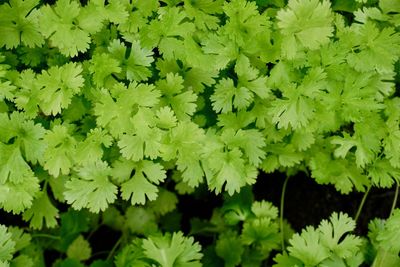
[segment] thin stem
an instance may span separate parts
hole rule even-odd
[[[99,251],[95,253],[94,252],[91,256],[92,258],[96,256],[104,254],[108,254],[109,253],[108,249],[107,251]]]
[[[357,212],[355,216],[355,221],[357,222],[359,218],[359,217],[361,214],[361,212],[366,201],[366,200],[371,188],[371,186],[368,186],[368,187],[365,193],[364,194],[360,204],[358,208]]]
[[[280,204],[280,222],[281,240],[281,244],[282,252],[286,251],[285,250],[285,238],[283,221],[284,213],[284,201],[287,184],[290,177],[291,176],[287,176],[285,179],[282,189]]]
[[[399,190],[400,185],[398,181],[396,179],[396,185],[397,183],[396,187],[395,194],[391,209],[390,215],[392,215],[396,206],[398,198]]]
[[[32,234],[32,238],[40,237],[45,238],[53,239],[57,240],[62,239],[60,238],[62,237],[53,235],[47,234]]]
[[[95,226],[92,231],[91,231],[87,237],[88,240],[92,237],[95,232],[100,228],[100,227],[99,223],[97,226],[96,224],[96,228]]]
[[[115,244],[109,253],[107,257],[107,260],[110,260],[113,256],[115,253],[115,252],[121,243],[124,236],[125,235],[122,235]]]

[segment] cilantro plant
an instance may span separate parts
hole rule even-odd
[[[400,211],[396,206],[400,177],[400,100],[399,96],[400,44],[400,2],[395,0],[88,0],[1,0],[0,5],[0,238],[0,266],[109,267],[147,266],[151,267],[242,266],[311,267],[356,266],[392,267],[400,265]],[[284,189],[280,208],[265,200],[255,200],[252,189],[260,172],[282,172],[289,177],[304,171],[320,185],[333,185],[339,193],[366,192],[355,217],[338,211],[323,219],[318,226],[309,226],[299,233],[294,233],[284,215]],[[368,236],[356,235],[357,223],[370,188],[397,188],[390,215],[370,220]],[[211,218],[192,218],[190,229],[183,227],[179,206],[186,197],[199,195],[206,198],[208,194],[223,195],[223,204],[213,207]],[[103,228],[116,234],[116,239],[102,251],[93,239]]]

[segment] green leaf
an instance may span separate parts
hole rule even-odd
[[[122,70],[117,59],[111,58],[113,57],[109,54],[105,53],[94,54],[91,60],[91,64],[89,67],[90,72],[93,74],[93,80],[96,85],[100,87],[105,85],[106,79],[112,75],[113,73],[116,74],[120,73]]]
[[[220,234],[216,243],[215,249],[216,253],[220,258],[224,259],[225,265],[227,267],[231,267],[238,266],[241,262],[241,257],[244,252],[244,248],[242,243],[240,239],[235,232],[225,232]]]
[[[384,28],[380,31],[378,27],[373,22],[369,22],[354,27],[354,45],[359,49],[359,53],[354,52],[348,55],[347,60],[349,65],[362,72],[366,72],[375,70],[379,73],[390,73],[393,69],[393,65],[400,55],[399,51],[400,41],[400,34],[392,28],[388,27]],[[394,53],[387,51],[395,51]]]
[[[286,54],[288,58],[292,58],[293,53],[289,52],[292,48],[295,52],[298,51],[300,46],[313,50],[318,49],[320,46],[329,42],[329,38],[333,36],[333,28],[332,24],[333,20],[333,16],[330,7],[330,3],[325,0],[321,2],[317,0],[289,0],[287,8],[279,10],[277,14],[278,26],[283,36],[284,50],[284,55]]]
[[[175,193],[169,191],[164,189],[160,189],[157,199],[148,203],[148,207],[155,213],[160,215],[164,215],[176,209],[177,203],[178,203],[178,199]]]
[[[72,176],[71,180],[65,184],[66,190],[64,196],[68,204],[71,204],[73,208],[78,209],[87,208],[92,212],[98,213],[99,211],[103,211],[116,200],[117,188],[109,179],[111,169],[109,167],[106,162],[100,161],[76,168],[77,174]]]
[[[91,250],[90,243],[81,235],[79,235],[69,246],[67,250],[67,256],[72,259],[75,259],[80,261],[84,261],[90,258],[92,253],[92,248]]]
[[[32,258],[26,255],[23,254],[18,256],[12,260],[11,265],[13,267],[34,267],[34,262]]]
[[[15,83],[18,87],[18,89],[15,93],[14,102],[19,110],[24,110],[26,117],[32,118],[36,117],[39,110],[38,106],[40,89],[39,84],[35,82],[36,74],[31,69],[27,69],[20,73],[18,80],[15,81]]]
[[[100,128],[94,128],[96,129],[91,129],[84,141],[77,144],[75,153],[74,160],[82,164],[92,163],[101,160],[103,156],[103,147],[107,148],[111,146],[113,140],[111,136],[105,131]]]
[[[153,211],[147,208],[140,207],[136,207],[130,206],[126,211],[125,215],[126,219],[125,226],[127,226],[132,233],[137,234],[149,235],[157,232],[158,228],[156,217]]]
[[[377,254],[372,265],[372,267],[394,267],[399,266],[400,262],[400,259],[397,253],[392,253],[384,249],[380,249],[377,253]]]
[[[23,217],[24,221],[30,221],[30,226],[34,229],[42,229],[44,223],[49,228],[53,228],[57,226],[58,210],[50,201],[48,196],[46,192],[40,192],[40,193],[33,202],[30,208],[24,212]]]
[[[366,187],[370,185],[370,181],[366,175],[362,173],[362,170],[355,165],[353,160],[346,160],[340,159],[332,160],[330,152],[320,150],[315,152],[309,164],[312,171],[312,176],[318,183],[323,184],[334,184],[336,189],[345,194],[346,194],[352,191],[354,186],[358,191],[365,191]]]
[[[248,245],[255,244],[260,244],[262,248],[262,253],[266,254],[275,249],[278,249],[280,240],[279,227],[277,222],[273,222],[270,218],[259,218],[255,219],[246,221],[243,225],[243,229],[241,234],[241,238],[244,244]]]
[[[352,147],[356,147],[355,155],[356,159],[356,163],[358,167],[365,167],[366,164],[371,163],[379,152],[381,148],[381,143],[379,133],[369,131],[364,123],[357,123],[354,128],[355,128],[355,133],[352,137],[344,132],[344,137],[333,137],[331,143],[340,145],[340,147],[335,150],[335,156],[344,158]]]
[[[272,116],[272,122],[277,124],[278,127],[288,129],[290,125],[295,130],[306,127],[315,116],[317,99],[324,95],[323,91],[326,85],[326,80],[327,76],[323,69],[318,67],[316,68],[310,69],[299,84],[284,82],[279,86],[283,96],[282,98],[278,98],[274,101],[273,101],[268,113]],[[284,71],[285,69],[279,69],[278,67],[277,72]]]
[[[142,248],[142,240],[140,239],[135,239],[132,243],[124,247],[120,253],[115,257],[115,266],[118,267],[129,267],[133,266],[142,267],[151,267],[150,263],[147,262],[146,256]]]
[[[198,186],[203,180],[204,172],[201,166],[201,150],[203,146],[203,142],[205,139],[205,134],[203,129],[202,129],[195,123],[189,121],[187,122],[179,122],[176,127],[172,128],[168,136],[168,145],[162,146],[162,155],[163,159],[168,160],[177,159],[176,164],[178,169],[182,174],[183,181],[192,187]]]
[[[38,18],[40,17],[40,13],[35,7],[39,4],[39,0],[12,0],[7,3],[3,3],[0,7],[0,34],[2,37],[0,41],[0,47],[4,46],[8,49],[14,48],[22,44],[23,44],[29,47],[39,46],[43,44],[44,42],[43,36],[38,32]]]
[[[298,259],[294,257],[289,256],[285,251],[284,254],[277,254],[279,255],[275,256],[274,261],[277,263],[272,266],[274,267],[291,267],[302,266],[303,263]]]
[[[115,170],[120,173],[120,176],[124,182],[122,183],[121,188],[121,195],[123,199],[131,201],[132,205],[139,204],[145,204],[146,198],[151,201],[156,199],[158,195],[158,189],[156,185],[164,181],[166,177],[166,173],[162,166],[158,163],[146,160],[143,160],[139,162],[135,162],[123,160],[117,163],[114,167]],[[130,174],[134,171],[133,177],[132,174]]]
[[[175,127],[177,123],[177,118],[176,118],[174,113],[169,106],[160,108],[156,113],[157,121],[157,127],[164,129],[167,129]]]
[[[27,233],[24,232],[24,230],[17,227],[9,227],[8,230],[12,235],[12,239],[15,243],[15,251],[21,251],[31,245],[31,235]]]
[[[357,253],[361,246],[361,239],[353,235],[348,233],[353,231],[355,228],[355,221],[347,215],[342,213],[333,213],[330,217],[330,221],[322,220],[318,228],[322,235],[321,238],[321,243],[328,248],[332,252],[340,258],[344,259],[349,258]]]
[[[171,234],[166,234],[163,236],[151,236],[143,241],[142,247],[145,255],[149,258],[154,260],[164,267],[198,267],[202,266],[200,259],[204,256],[200,253],[201,247],[198,243],[194,241],[193,237],[186,237],[180,232]]]
[[[88,231],[90,228],[89,223],[90,219],[88,215],[89,215],[87,210],[83,210],[77,211],[73,209],[69,209],[68,211],[60,215],[61,220],[60,233],[61,236],[60,243],[61,241],[60,248],[63,252],[66,252],[70,244],[78,237],[80,233]]]
[[[236,0],[237,1],[224,2],[223,10],[229,18],[221,30],[224,35],[230,39],[230,41],[235,43],[247,52],[250,50],[254,53],[254,47],[257,43],[261,35],[265,36],[269,36],[269,27],[270,25],[266,13],[262,14],[257,10],[257,6],[254,1]],[[261,38],[264,42],[266,40]],[[265,48],[265,43],[263,45]]]
[[[2,225],[0,225],[0,263],[2,262],[6,262],[12,259],[14,251],[15,251],[15,242],[11,239],[12,235],[8,231],[6,226]]]
[[[184,58],[184,44],[180,39],[190,36],[195,30],[193,23],[187,21],[186,13],[177,7],[166,7],[158,9],[158,13],[162,14],[159,20],[152,20],[148,26],[143,28],[140,35],[143,46],[152,48],[158,46],[160,52],[165,59],[169,59]]]
[[[235,86],[234,88],[233,80],[225,78],[224,78],[220,80],[220,81],[216,86],[213,94],[210,98],[212,102],[213,108],[216,112],[220,112],[225,113],[232,112],[234,97],[236,100],[236,92],[237,94]]]
[[[396,168],[395,168],[390,164],[388,160],[377,159],[368,169],[368,176],[371,177],[371,180],[373,184],[382,188],[390,188],[397,181],[398,183],[398,177],[400,177],[400,171]]]
[[[73,157],[76,145],[76,140],[71,136],[67,127],[63,125],[55,125],[52,130],[47,132],[44,138],[44,142],[49,145],[48,146],[44,153],[44,164],[43,166],[52,176],[57,177],[61,174],[68,175],[73,164]]]
[[[9,212],[11,211],[15,214],[17,214],[32,206],[31,205],[36,193],[40,190],[39,181],[33,174],[28,176],[24,176],[19,182],[12,182],[0,183],[0,205],[4,210]]]
[[[35,164],[39,161],[42,162],[43,153],[47,145],[43,141],[43,139],[45,132],[44,128],[39,124],[35,124],[32,120],[27,120],[25,114],[16,112],[13,112],[9,117],[5,114],[0,114],[0,130],[3,130],[0,134],[0,141],[6,143],[10,143],[11,139],[14,139],[12,143],[16,150],[13,150],[10,145],[9,162],[20,166],[17,168],[12,168],[11,172],[19,170],[21,172],[27,170],[27,166],[22,166],[24,165],[22,156],[28,161]],[[7,176],[7,170],[3,170],[6,174],[2,175],[6,180]]]
[[[154,59],[152,58],[153,52],[150,50],[142,47],[139,41],[134,41],[129,49],[129,52],[127,52],[127,47],[117,39],[115,39],[109,44],[108,50],[112,58],[118,61],[126,78],[131,81],[146,81],[152,74],[149,68]]]
[[[85,52],[89,47],[90,41],[91,43],[90,35],[101,30],[103,20],[100,13],[95,12],[95,8],[93,8],[91,4],[83,8],[77,2],[69,0],[60,0],[56,2],[55,6],[43,5],[40,10],[41,14],[39,18],[39,24],[41,33],[53,43],[60,51],[63,55],[73,57],[77,56],[79,52]],[[88,19],[88,13],[90,13],[90,19]],[[92,8],[92,11],[86,10]]]
[[[323,220],[317,229],[311,226],[309,226],[299,234],[294,234],[292,238],[289,241],[290,245],[288,248],[290,258],[286,255],[275,258],[279,267],[282,262],[296,262],[295,258],[299,260],[306,266],[315,266],[319,265],[324,266],[344,266],[342,259],[348,259],[357,255],[360,251],[362,243],[361,239],[349,233],[355,229],[355,221],[343,213],[333,213],[329,220]]]
[[[262,150],[265,146],[265,141],[263,136],[260,132],[255,129],[251,129],[245,130],[240,129],[236,132],[232,129],[225,129],[221,135],[222,140],[227,144],[229,148],[239,147],[243,150],[250,163],[254,165],[254,166],[258,166],[262,161],[265,157],[265,152]]]
[[[168,73],[166,76],[165,80],[159,80],[157,83],[157,87],[162,93],[163,97],[161,101],[161,105],[170,105],[175,114],[178,120],[187,120],[193,115],[196,110],[196,105],[197,95],[190,90],[185,90],[183,83],[184,81],[182,77],[176,74]]]
[[[208,157],[206,162],[211,172],[207,174],[207,177],[209,188],[216,191],[217,193],[221,192],[223,187],[225,186],[225,190],[232,196],[235,192],[240,192],[240,188],[248,184],[253,184],[257,175],[257,171],[255,167],[247,164],[243,157],[243,153],[237,148],[233,148],[232,150],[225,152],[219,151],[215,151],[212,156]]]
[[[384,230],[378,233],[377,239],[380,243],[380,246],[386,250],[390,252],[398,254],[400,251],[400,217],[400,210],[396,209],[386,222]]]
[[[64,260],[63,260],[56,265],[56,267],[84,267],[84,265],[77,260],[75,259],[68,258]]]
[[[0,183],[4,183],[8,182],[15,183],[19,183],[23,182],[25,178],[30,178],[34,177],[34,174],[27,162],[23,159],[22,155],[18,146],[14,144],[12,145],[4,145],[0,142],[0,149],[1,153],[0,160],[0,164],[1,168],[0,173]]]
[[[135,116],[134,120],[139,123],[135,124],[138,131],[133,135],[124,134],[117,143],[121,150],[121,154],[127,159],[130,159],[135,161],[139,161],[147,157],[151,159],[157,158],[161,153],[161,132],[158,128],[154,127],[149,127],[146,123],[147,118],[145,112],[139,111]]]
[[[215,16],[212,16],[212,14],[221,13],[222,11],[223,0],[219,0],[215,1],[211,0],[204,0],[193,2],[194,1],[185,0],[184,8],[187,13],[189,18],[194,19],[194,23],[196,27],[201,30],[216,29],[218,26],[219,19]]]
[[[245,88],[249,90],[254,94],[263,99],[264,99],[269,95],[270,91],[267,85],[267,78],[259,74],[259,70],[251,66],[249,58],[241,54],[236,63],[235,67],[235,71],[238,76],[238,88]]]
[[[265,217],[273,220],[278,218],[278,210],[271,202],[263,201],[265,200],[261,201],[256,201],[252,203],[251,210],[253,213],[257,218],[261,218]]]
[[[44,70],[37,78],[37,82],[40,89],[38,95],[40,107],[46,115],[54,115],[61,113],[61,109],[67,108],[71,102],[72,97],[80,92],[84,82],[84,80],[81,74],[82,70],[81,66],[75,63],[68,63],[60,67],[54,66],[46,71]]]

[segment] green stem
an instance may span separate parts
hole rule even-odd
[[[366,200],[371,188],[371,186],[368,186],[368,187],[366,191],[363,196],[362,200],[360,204],[356,214],[355,217],[355,221],[357,222],[359,218],[359,217],[361,214],[361,212],[366,201]]]
[[[115,244],[109,253],[107,257],[107,260],[109,260],[114,256],[115,252],[121,243],[123,239],[124,235],[122,235]]]
[[[99,255],[107,254],[110,252],[108,251],[98,251],[100,252],[93,253],[91,256],[92,258]]]
[[[97,224],[92,231],[88,234],[87,239],[89,240],[93,235],[100,227],[100,226],[101,225]]]
[[[399,186],[400,186],[398,181],[396,179],[396,185],[397,183],[396,187],[395,194],[391,209],[390,215],[392,215],[396,206],[398,198],[399,190]]]
[[[281,240],[281,244],[282,252],[286,251],[285,250],[285,238],[283,221],[284,213],[284,201],[287,184],[290,177],[291,176],[287,176],[285,179],[282,189],[280,204],[280,222]]]
[[[56,236],[47,234],[32,234],[32,238],[37,238],[37,237],[41,238],[42,236],[42,238],[46,238],[58,240],[62,238],[60,236]]]

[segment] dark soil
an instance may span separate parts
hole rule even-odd
[[[294,230],[298,232],[308,225],[318,226],[321,220],[329,218],[332,212],[344,212],[354,218],[364,194],[356,192],[345,195],[338,193],[333,186],[317,184],[314,180],[303,173],[299,173],[288,180],[285,196],[284,215]],[[174,212],[164,218],[161,226],[164,231],[176,231],[181,230],[186,233],[190,233],[190,222],[194,217],[206,220],[210,219],[214,208],[223,206],[223,196],[209,192],[207,186],[201,186],[194,195],[179,196],[178,212]],[[356,234],[365,236],[368,231],[368,222],[375,217],[386,219],[389,215],[395,194],[394,188],[384,190],[373,188],[369,194],[357,223]],[[280,173],[266,174],[261,172],[253,188],[254,200],[266,200],[272,202],[276,207],[280,206],[281,196],[285,175]],[[94,259],[105,258],[121,234],[110,229],[103,225],[89,238],[95,255]],[[21,215],[13,215],[0,210],[0,224],[19,226],[25,228],[29,224],[21,220]],[[46,262],[50,263],[60,257],[60,253],[49,249],[45,254]],[[215,241],[212,236],[196,236],[196,240],[205,247]],[[166,229],[164,225],[169,225]]]
[[[364,194],[363,192],[355,192],[345,195],[341,194],[331,185],[318,185],[313,178],[308,177],[303,173],[298,173],[297,175],[290,178],[288,182],[285,195],[284,216],[288,221],[296,232],[301,231],[305,226],[310,225],[317,227],[322,219],[328,219],[333,212],[343,212],[354,218],[356,214]],[[190,232],[190,220],[195,217],[208,220],[211,216],[213,208],[222,206],[222,197],[213,193],[207,192],[206,188],[193,196],[179,196],[178,209],[182,214],[181,229],[186,233]],[[382,189],[372,188],[368,195],[357,223],[356,233],[362,235],[366,235],[368,231],[368,224],[371,219],[376,218],[386,219],[389,215],[394,198],[395,188],[388,189]],[[282,189],[285,178],[285,174],[276,172],[272,174],[260,173],[256,183],[253,187],[253,191],[255,200],[266,200],[272,202],[275,206],[279,208],[281,199]],[[397,206],[400,204],[400,199],[398,199]]]
[[[285,195],[284,216],[292,226],[294,230],[299,231],[303,228],[308,225],[318,226],[321,220],[329,218],[332,212],[344,212],[354,218],[363,197],[365,193],[354,192],[347,195],[344,195],[335,190],[334,186],[317,184],[314,179],[307,177],[304,173],[300,173],[295,176],[290,178],[288,182]],[[394,197],[395,191],[394,187],[390,189],[382,189],[372,188],[369,193],[357,223],[357,233],[364,235],[368,232],[368,222],[375,217],[386,219],[389,215]],[[282,189],[285,178],[284,174],[275,173],[273,174],[261,174],[253,188],[254,195],[256,200],[264,199],[270,201],[279,208]]]

